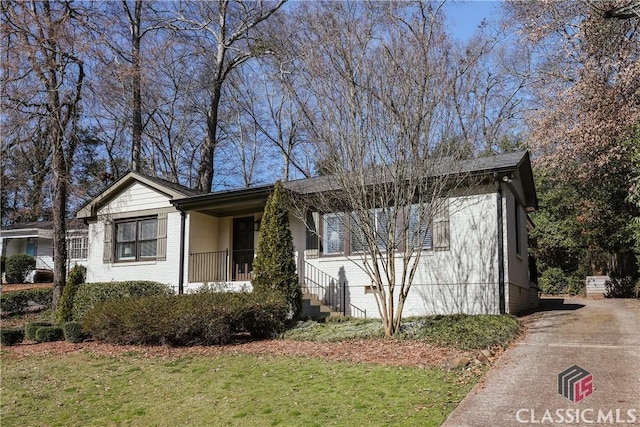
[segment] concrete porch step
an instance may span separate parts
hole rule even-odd
[[[302,317],[317,320],[325,319],[329,317],[341,316],[342,314],[335,311],[330,307],[324,304],[318,299],[316,295],[306,292],[303,288],[302,305]]]

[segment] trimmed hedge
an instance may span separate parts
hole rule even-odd
[[[57,341],[64,340],[64,333],[62,328],[58,326],[42,326],[36,330],[35,337],[35,341],[39,343]]]
[[[127,297],[138,297],[160,295],[170,295],[174,291],[167,285],[149,281],[128,281],[124,282],[84,283],[78,287],[73,299],[72,320],[81,321],[85,313],[102,303],[115,298],[119,299]]]
[[[0,344],[3,346],[10,346],[18,344],[22,342],[24,338],[24,330],[15,328],[2,328],[0,331]]]
[[[86,314],[83,319],[83,328],[91,334],[95,339],[117,344],[186,346],[195,345],[216,345],[228,343],[236,333],[247,332],[256,337],[272,336],[283,331],[288,308],[285,298],[275,296],[267,297],[251,293],[203,293],[183,295],[128,298],[107,301]]]
[[[30,301],[37,305],[42,305],[46,309],[50,309],[52,304],[53,288],[38,288],[36,289],[32,289],[17,291],[5,292],[0,295],[0,310],[4,313],[20,314],[26,312],[29,306]]]
[[[72,343],[76,343],[83,342],[87,335],[83,333],[82,329],[82,325],[80,322],[71,321],[63,323],[62,327],[64,335],[65,340]]]
[[[36,334],[38,329],[42,327],[49,327],[53,325],[51,323],[41,322],[30,322],[25,324],[25,338],[29,340],[35,341],[36,339]]]

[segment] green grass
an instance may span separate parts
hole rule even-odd
[[[111,357],[82,353],[63,356],[44,355],[16,358],[2,354],[2,376],[0,414],[3,426],[24,425],[69,426],[164,426],[187,425],[236,426],[318,426],[331,425],[346,426],[369,425],[436,426],[442,422],[468,392],[477,378],[463,382],[454,372],[323,361],[318,359],[237,355],[213,357],[146,358],[134,352]]]
[[[515,317],[507,315],[453,315],[449,316],[435,316],[407,319],[403,324],[402,330],[398,337],[401,339],[416,340],[439,346],[452,347],[466,350],[487,348],[495,346],[506,346],[520,334],[520,324]],[[308,321],[299,323],[295,328],[289,330],[282,334],[283,338],[296,340],[326,342],[373,338],[384,336],[381,320],[372,320],[352,319],[347,321],[320,323]]]

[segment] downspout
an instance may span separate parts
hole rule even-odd
[[[184,294],[184,273],[185,239],[185,231],[186,215],[184,211],[177,204],[176,206],[180,212],[181,216],[180,242],[180,254],[179,267],[178,290],[178,294]]]
[[[494,178],[497,184],[497,227],[498,259],[498,275],[499,297],[499,311],[501,315],[506,313],[505,282],[505,272],[504,263],[505,259],[504,254],[504,244],[503,227],[504,223],[503,216],[503,197],[500,178],[498,174],[494,172]]]

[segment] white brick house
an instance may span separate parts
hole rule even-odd
[[[87,281],[153,280],[169,284],[180,292],[190,292],[205,283],[225,283],[231,287],[249,287],[260,221],[267,197],[273,189],[272,185],[237,190],[200,194],[168,182],[130,172],[81,209],[76,215],[89,223],[89,252]],[[528,152],[519,152],[461,162],[461,170],[477,177],[472,186],[448,198],[445,210],[436,218],[421,254],[420,266],[404,308],[405,316],[459,313],[515,313],[537,305],[538,291],[530,279],[527,234],[529,223],[527,213],[538,207]],[[312,214],[318,227],[313,234],[299,218],[289,216],[301,286],[319,300],[347,314],[377,317],[378,313],[369,278],[358,265],[360,258],[350,253],[349,241],[340,233],[328,232],[333,212]],[[322,178],[312,178],[284,184],[289,191],[313,192]]]

